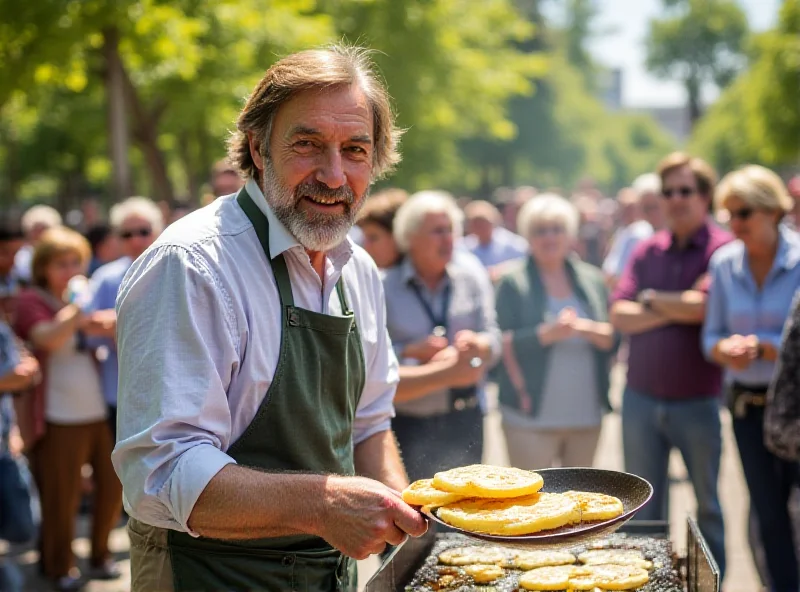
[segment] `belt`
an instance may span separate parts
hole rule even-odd
[[[749,407],[764,407],[766,402],[766,394],[768,390],[769,386],[755,386],[743,385],[739,383],[733,383],[730,387],[729,408],[735,419],[741,419],[746,418]]]

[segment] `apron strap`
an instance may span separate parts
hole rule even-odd
[[[294,306],[294,302],[289,273],[283,254],[274,258],[270,257],[269,242],[269,225],[266,217],[254,202],[243,186],[237,197],[237,202],[253,225],[262,247],[264,253],[271,266],[278,288],[282,306]]]
[[[339,298],[343,316],[347,316],[353,314],[353,311],[349,308],[344,289],[343,280],[340,276],[340,278],[336,285],[336,291]]]

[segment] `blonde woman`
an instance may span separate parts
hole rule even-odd
[[[91,562],[95,579],[111,579],[121,574],[111,560],[107,539],[121,511],[122,491],[110,460],[113,443],[106,421],[106,408],[94,357],[85,345],[87,335],[102,333],[102,318],[84,314],[79,306],[64,300],[70,280],[85,273],[91,256],[90,245],[80,234],[63,227],[55,227],[44,232],[34,250],[32,262],[32,288],[20,293],[15,328],[19,336],[28,342],[37,358],[42,372],[42,382],[32,394],[20,402],[20,426],[40,493],[42,508],[41,540],[40,544],[42,568],[57,590],[77,590],[82,584],[71,548],[81,492],[81,467],[86,464],[92,465],[95,485]]]
[[[726,397],[733,416],[733,426],[753,508],[757,517],[771,582],[775,590],[797,590],[800,584],[788,504],[790,493],[798,478],[797,464],[779,459],[764,447],[764,408],[767,390],[774,372],[784,324],[789,315],[795,291],[800,287],[800,235],[782,224],[782,219],[793,207],[793,202],[779,176],[762,166],[750,165],[729,174],[720,183],[715,194],[716,207],[727,209],[731,229],[737,240],[718,250],[713,256],[709,267],[712,280],[703,332],[703,345],[706,356],[724,368]]]

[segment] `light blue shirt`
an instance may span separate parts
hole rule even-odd
[[[90,306],[92,311],[114,309],[119,288],[126,273],[132,264],[132,260],[128,257],[124,257],[99,267],[92,276],[91,281],[92,300]],[[116,344],[113,339],[105,338],[92,338],[89,343],[94,347],[98,348],[98,356],[102,389],[106,403],[114,407],[117,407],[118,373],[118,362]]]
[[[780,349],[783,328],[790,311],[794,294],[800,286],[800,234],[781,226],[778,249],[773,265],[760,291],[752,275],[743,243],[737,240],[721,248],[712,256],[709,266],[712,281],[706,307],[706,317],[702,335],[703,350],[707,358],[711,359],[711,351],[718,341],[733,334],[748,335],[754,334],[762,341]],[[775,362],[756,360],[747,369],[740,371],[726,369],[725,378],[727,384],[736,381],[748,386],[761,386],[769,384],[772,378]]]
[[[516,259],[526,257],[528,252],[528,243],[524,238],[502,227],[498,227],[493,230],[492,238],[488,245],[481,245],[473,234],[464,238],[464,246],[481,261],[484,267],[490,267]]]

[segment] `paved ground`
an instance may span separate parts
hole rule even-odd
[[[722,469],[720,487],[727,531],[728,572],[724,585],[725,592],[756,592],[759,588],[759,582],[747,541],[747,519],[748,495],[727,414],[723,414],[724,437]],[[672,486],[671,521],[673,528],[672,537],[680,554],[685,552],[685,517],[694,511],[695,505],[690,483],[683,481],[687,473],[677,453],[672,460],[671,472],[676,479]],[[620,418],[616,413],[606,417],[595,463],[596,467],[621,470],[623,466],[621,449]],[[498,413],[493,413],[486,417],[486,461],[495,464],[507,464],[507,458]],[[15,559],[22,567],[29,579],[25,589],[38,592],[50,589],[36,575],[36,552],[15,549],[13,553]],[[113,534],[111,545],[126,572],[128,568],[128,543],[124,528],[118,528]],[[128,577],[115,582],[91,582],[86,588],[87,592],[126,592],[129,588]],[[359,563],[360,581],[364,584],[377,567],[375,559]],[[624,375],[621,367],[614,374],[614,400],[618,404]],[[88,553],[88,541],[84,536],[75,541],[74,548],[79,557],[86,558]],[[86,525],[81,521],[80,533],[86,535]]]

